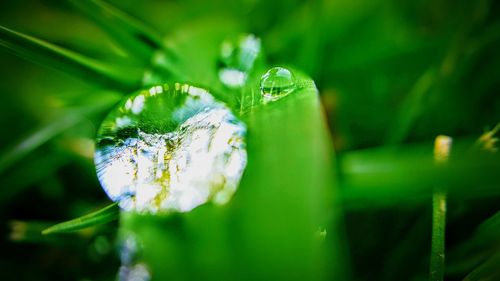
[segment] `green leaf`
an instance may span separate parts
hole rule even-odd
[[[43,230],[42,234],[46,235],[50,234],[59,233],[72,232],[84,229],[90,227],[102,224],[108,223],[117,219],[119,215],[119,208],[116,202],[110,205],[95,212],[85,215],[81,217],[57,224]]]

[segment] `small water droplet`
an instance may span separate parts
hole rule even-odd
[[[260,89],[263,96],[265,102],[273,101],[281,98],[287,95],[296,89],[296,85],[295,78],[292,72],[286,68],[280,67],[274,67],[267,71],[262,77],[260,83]]]
[[[251,34],[245,34],[224,41],[221,45],[219,64],[219,78],[224,85],[229,88],[235,89],[243,87],[247,80],[250,72],[252,70],[261,50],[261,44],[260,39]]]
[[[246,164],[247,158],[244,139],[246,132],[246,128],[223,103],[216,101],[209,92],[203,89],[184,84],[176,84],[172,87],[167,85],[157,86],[133,94],[116,107],[101,124],[96,141],[95,163],[98,177],[108,196],[125,210],[149,213],[168,212],[186,212],[209,201],[220,204],[226,203],[236,190]]]
[[[120,258],[122,265],[129,265],[133,263],[137,260],[140,250],[140,246],[137,240],[136,236],[132,235],[133,234],[129,234],[121,238],[119,242],[119,248]]]
[[[141,259],[141,253],[142,248],[135,235],[128,233],[122,237],[119,241],[119,251],[120,255],[121,265],[118,272],[117,280],[122,281],[149,281],[151,278],[151,273],[147,266]]]
[[[119,270],[118,276],[118,280],[121,281],[147,281],[151,280],[151,274],[146,264],[142,263],[139,263],[127,266],[122,265]]]

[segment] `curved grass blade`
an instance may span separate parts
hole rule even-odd
[[[142,71],[138,71],[137,69],[118,67],[102,63],[67,49],[55,45],[35,37],[24,34],[2,26],[0,26],[0,47],[18,56],[26,59],[61,71],[65,73],[69,73],[88,80],[122,89],[130,89],[136,87],[139,83],[142,76]]]
[[[119,208],[116,202],[110,205],[97,211],[72,220],[60,223],[52,226],[43,230],[42,233],[44,235],[59,233],[73,232],[90,227],[107,223],[118,219],[119,213]]]
[[[101,28],[134,57],[139,56],[144,62],[149,62],[153,51],[164,47],[161,35],[153,29],[142,22],[134,18],[117,8],[108,3],[98,0],[82,1],[72,0],[71,3],[77,8],[98,24]]]
[[[476,229],[472,237],[452,248],[447,255],[447,264],[446,273],[449,275],[463,275],[467,273],[469,274],[466,280],[478,280],[478,274],[492,256],[500,254],[499,251],[498,245],[500,241],[500,212],[497,212],[489,218],[482,222]],[[486,279],[490,281],[494,279]]]
[[[494,236],[494,234],[499,234],[500,232],[500,211],[498,211],[498,212],[483,222],[478,228],[478,234],[486,237],[490,236]]]
[[[498,266],[500,263],[500,251],[496,250],[498,251],[491,257],[482,263],[478,266],[462,280],[464,281],[475,281],[496,280],[500,280],[500,271],[498,270]]]

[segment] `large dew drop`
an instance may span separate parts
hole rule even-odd
[[[225,40],[221,45],[219,64],[219,79],[226,87],[234,89],[243,87],[247,80],[250,71],[252,70],[261,50],[261,43],[259,39],[253,35],[241,35],[234,38]]]
[[[236,118],[224,104],[215,100],[210,93],[200,88],[187,85],[176,84],[172,87],[165,85],[152,87],[148,90],[141,91],[129,97],[110,113],[103,122],[98,132],[96,143],[95,161],[98,177],[108,196],[125,210],[149,213],[166,212],[186,212],[209,201],[219,204],[226,203],[236,190],[245,167],[247,159],[244,139],[246,131],[244,124]]]
[[[261,93],[265,102],[273,101],[281,98],[287,95],[296,89],[296,85],[295,78],[292,72],[286,68],[280,67],[274,67],[269,70],[261,77],[260,86]]]

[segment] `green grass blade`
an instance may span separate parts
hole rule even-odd
[[[248,130],[247,146],[248,164],[235,197],[227,206],[202,205],[189,213],[165,217],[127,213],[123,213],[120,221],[122,233],[135,235],[145,249],[141,256],[158,280],[170,278],[176,280],[290,280],[347,280],[345,273],[349,257],[345,256],[341,237],[342,229],[339,225],[340,207],[337,195],[337,185],[334,173],[331,144],[321,111],[317,89],[311,80],[298,72],[294,72],[301,87],[280,100],[264,104],[260,100],[259,81],[251,81],[251,90],[247,93],[254,96],[255,106],[247,109],[241,117],[246,122]],[[318,230],[326,229],[326,237],[319,239]]]
[[[398,116],[394,119],[394,124],[390,130],[385,143],[393,145],[398,144],[404,141],[411,129],[411,128],[423,110],[425,106],[425,99],[437,79],[437,71],[433,68],[431,68],[423,73],[410,91],[406,99],[400,107]]]
[[[16,145],[12,148],[4,152],[0,157],[0,173],[2,173],[8,168],[40,146],[65,130],[76,125],[80,121],[84,118],[80,115],[71,114],[49,123],[45,126],[40,127],[42,128],[36,130],[28,136],[24,138]]]
[[[307,272],[311,274],[310,280],[346,280],[348,273],[346,267],[349,258],[342,246],[342,228],[338,225],[341,213],[338,198],[338,183],[333,172],[334,161],[332,147],[321,112],[318,93],[314,83],[307,77],[294,70],[300,88],[281,100],[267,104],[256,106],[242,116],[249,126],[248,150],[250,163],[241,184],[241,196],[245,196],[238,214],[247,221],[242,232],[247,241],[241,241],[253,249],[250,253],[254,255],[248,259],[256,265],[260,263],[269,264],[264,268],[278,280],[283,280],[282,272],[287,272],[287,267],[295,267],[297,275]],[[322,248],[314,250],[313,243],[307,245],[307,232],[322,225],[326,225],[327,253]],[[261,94],[259,88],[254,88],[253,94],[259,99]],[[285,257],[298,263],[279,262]],[[258,222],[254,223],[252,217],[258,218]],[[287,247],[294,244],[293,250]],[[256,279],[265,279],[264,275]],[[255,203],[259,201],[257,209]]]
[[[497,250],[495,254],[491,257],[482,263],[464,278],[463,281],[474,281],[495,280],[500,280],[500,271],[498,270],[498,266],[500,263],[500,251]]]
[[[499,234],[500,232],[500,211],[497,212],[497,213],[489,218],[481,224],[478,228],[478,234],[485,236],[494,236],[494,234]]]
[[[43,151],[39,151],[32,153],[22,162],[17,169],[12,169],[9,173],[5,173],[0,179],[0,210],[4,210],[6,206],[10,206],[14,198],[19,194],[28,188],[36,184],[41,182],[49,176],[54,174],[62,167],[67,164],[70,160],[64,155]]]
[[[117,8],[103,1],[97,0],[84,1],[72,0],[71,3],[77,8],[93,20],[115,40],[119,44],[134,57],[141,57],[143,61],[148,62],[154,50],[163,48],[162,38],[160,34],[142,22],[134,18]]]
[[[142,76],[142,72],[135,69],[130,69],[108,65],[55,45],[38,38],[18,32],[2,26],[0,26],[0,48],[7,50],[18,56],[45,66],[57,69],[65,73],[69,73],[96,83],[100,83],[122,89],[130,89],[136,87],[139,83]]]
[[[108,223],[117,219],[119,215],[119,208],[116,202],[110,205],[97,211],[72,220],[60,223],[52,226],[43,230],[42,233],[44,235],[59,233],[72,232],[98,225]]]
[[[62,115],[31,133],[31,134],[21,140],[14,146],[4,151],[0,155],[0,174],[16,163],[30,153],[42,145],[66,130],[73,127],[83,120],[85,119],[86,114],[90,114],[102,111],[104,109],[108,109],[111,104],[117,101],[114,99],[103,99],[104,102],[86,107],[82,107],[68,112]]]
[[[476,274],[483,263],[500,250],[497,246],[500,238],[500,212],[495,212],[497,213],[487,219],[478,226],[474,234],[467,240],[451,249],[447,255],[447,265],[446,270],[447,274],[458,275],[469,273],[470,278]],[[470,279],[474,281],[478,279]],[[476,273],[470,273],[474,271]]]
[[[496,176],[500,167],[500,158],[492,153],[471,152],[470,147],[475,143],[475,138],[454,139],[454,151],[452,156],[445,167],[435,167],[432,152],[432,143],[406,145],[399,147],[385,147],[348,152],[339,155],[339,160],[342,198],[348,208],[365,208],[385,206],[394,206],[400,204],[402,200],[408,202],[423,203],[431,198],[435,186],[441,186],[454,196],[462,198],[489,196],[500,194],[499,184]]]

